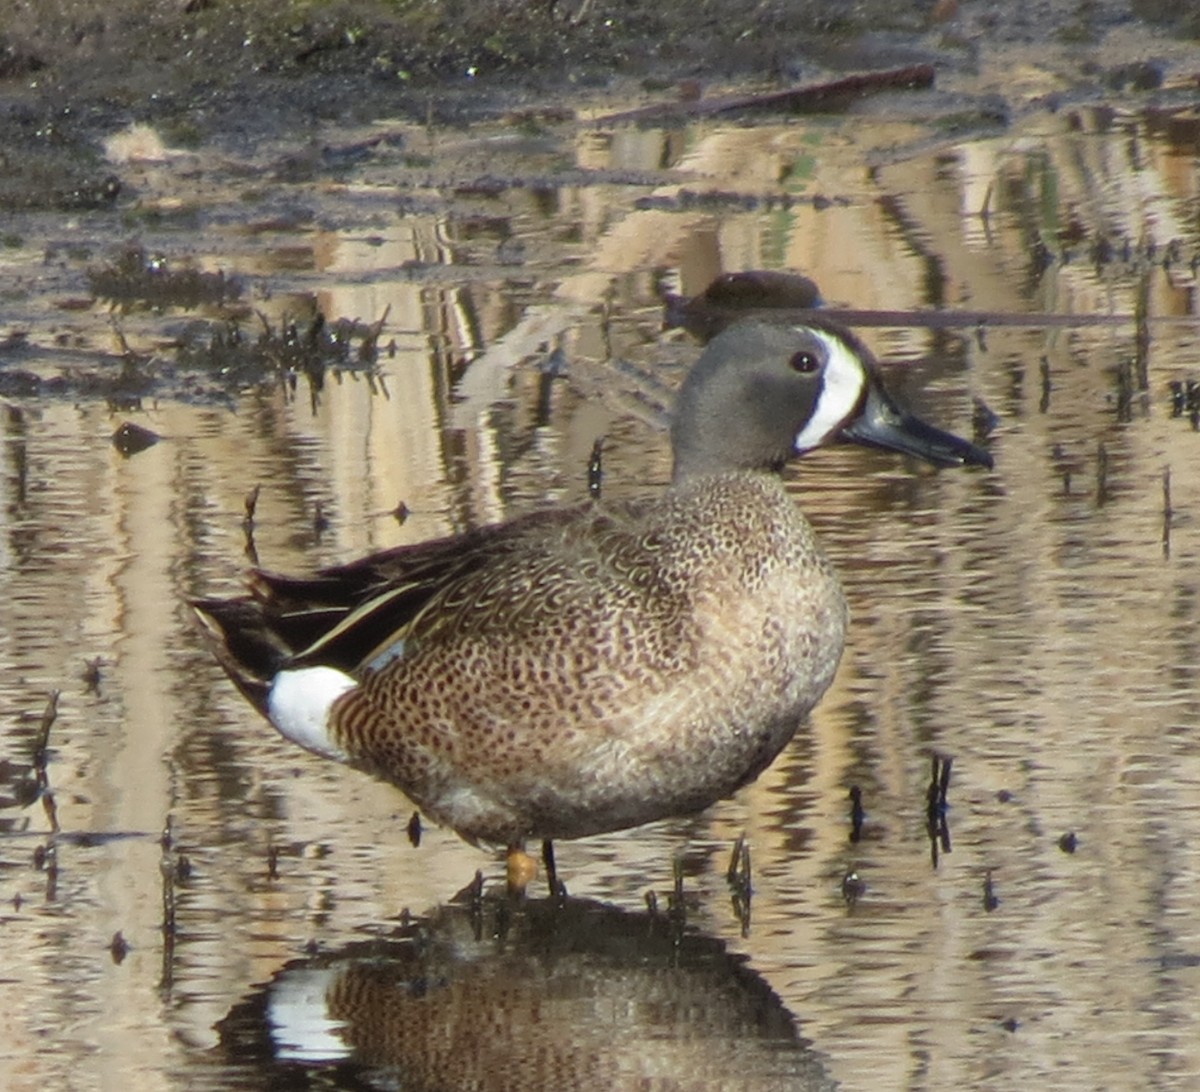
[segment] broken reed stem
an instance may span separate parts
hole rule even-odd
[[[171,851],[165,847],[160,861],[161,891],[161,920],[162,950],[159,988],[162,993],[169,994],[174,984],[174,959],[177,937],[175,866]]]
[[[244,523],[248,525],[253,525],[258,501],[261,490],[261,484],[256,484],[246,495],[244,499]]]
[[[57,716],[60,691],[54,690],[49,693],[34,744],[33,765],[43,806],[52,834],[57,834],[61,829],[58,821],[56,803],[50,787],[46,766],[48,754],[49,735]]]
[[[1170,557],[1170,546],[1171,530],[1174,512],[1173,511],[1171,496],[1171,471],[1169,466],[1163,468],[1162,480],[1163,514],[1161,540],[1164,559]]]
[[[994,179],[988,183],[981,206],[977,214],[981,220],[986,221],[990,214],[990,208],[993,195],[994,183]]]
[[[1139,284],[1135,301],[1135,362],[1138,390],[1146,392],[1149,388],[1149,371],[1148,364],[1151,339],[1149,321],[1149,307],[1150,281],[1148,276],[1144,276]]]
[[[378,342],[389,314],[391,306],[389,302],[377,322],[368,327],[368,333],[364,336],[359,348],[359,358],[361,362],[370,363],[378,356]]]
[[[684,860],[682,854],[677,854],[673,860],[673,884],[672,891],[668,898],[668,911],[671,919],[675,926],[681,929],[686,922],[686,910],[684,902]]]
[[[726,875],[727,883],[734,884],[738,881],[742,850],[745,843],[745,834],[741,833],[735,841],[732,851],[731,856]]]
[[[744,833],[739,835],[734,845],[726,877],[729,886],[733,911],[741,927],[741,934],[744,938],[749,936],[751,920],[751,903],[753,891],[751,875],[751,865],[750,848]]]
[[[57,718],[58,702],[61,692],[57,690],[50,691],[35,740],[33,755],[33,762],[40,775],[44,774],[50,731]]]
[[[931,776],[927,794],[927,821],[932,863],[936,869],[939,859],[939,853],[949,853],[951,849],[951,841],[947,814],[948,808],[947,798],[953,760],[949,755],[944,757],[934,752],[931,756]]]

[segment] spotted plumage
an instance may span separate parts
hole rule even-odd
[[[986,452],[903,414],[887,399],[868,351],[848,332],[829,324],[797,328],[745,323],[712,341],[683,384],[672,431],[675,473],[664,495],[635,505],[588,504],[544,511],[447,539],[395,549],[305,578],[254,572],[249,597],[195,603],[223,666],[246,695],[282,732],[305,747],[387,780],[406,792],[427,815],[472,841],[517,847],[530,838],[574,838],[698,811],[757,776],[783,748],[832,680],[843,646],[848,611],[840,586],[809,525],[784,490],[778,471],[790,457],[839,438],[915,453],[939,464],[991,464]]]

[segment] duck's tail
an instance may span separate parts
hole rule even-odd
[[[331,709],[337,698],[357,685],[356,680],[338,668],[326,665],[296,666],[296,658],[267,603],[255,596],[241,598],[192,600],[191,605],[217,658],[238,689],[281,734],[313,752],[347,763],[350,757],[332,733]]]
[[[261,602],[248,596],[234,599],[197,599],[189,602],[216,657],[230,678],[244,695],[264,716],[268,716],[267,703],[272,681],[289,660],[291,651],[270,625]]]

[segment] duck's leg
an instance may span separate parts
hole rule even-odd
[[[554,847],[551,839],[542,839],[542,857],[551,898],[558,898],[566,891],[560,884],[557,874]]]
[[[514,895],[523,895],[528,885],[537,874],[537,864],[524,850],[523,844],[517,843],[507,848],[506,857],[506,873],[509,892]]]

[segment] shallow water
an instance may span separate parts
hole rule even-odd
[[[1168,387],[1196,376],[1197,132],[1195,116],[1145,117],[1081,108],[1032,117],[1001,137],[955,144],[915,122],[869,116],[768,125],[405,134],[408,144],[332,177],[292,183],[259,163],[146,165],[137,229],[115,213],[23,219],[2,259],[22,287],[0,302],[4,326],[29,329],[31,346],[3,366],[66,375],[115,350],[107,303],[87,304],[86,272],[119,240],[242,276],[249,301],[272,321],[315,300],[327,315],[386,321],[377,375],[328,374],[321,391],[270,385],[215,398],[216,380],[173,386],[128,412],[82,396],[7,399],[0,478],[0,923],[6,943],[0,1077],[5,1088],[467,1087],[849,1087],[1188,1087],[1200,1079],[1200,832],[1197,828],[1200,438]],[[901,396],[934,421],[969,434],[977,398],[995,413],[994,472],[931,471],[855,447],[818,452],[789,476],[843,576],[854,615],[836,684],[792,745],[757,783],[697,817],[557,847],[572,910],[446,907],[480,868],[494,884],[500,863],[437,829],[409,844],[410,805],[393,790],[289,747],[253,716],[203,648],[183,601],[236,588],[248,557],[243,498],[261,484],[251,539],[262,565],[298,570],[585,495],[591,444],[605,437],[605,491],[619,497],[660,487],[669,469],[657,407],[698,349],[686,335],[661,331],[660,287],[696,292],[721,270],[799,268],[816,279],[830,305],[1131,315],[1143,298],[1152,337],[1141,358],[1133,325],[864,329]],[[130,346],[169,359],[168,336],[197,313],[131,311],[115,320]],[[933,853],[925,799],[934,755],[952,759],[945,839]],[[754,879],[748,921],[725,880],[732,844],[745,833]],[[31,751],[48,692],[61,691],[40,795]],[[164,438],[127,458],[109,440],[126,418]],[[543,386],[538,364],[558,345],[570,375]],[[680,860],[686,914],[669,910],[674,860]],[[851,786],[867,811],[859,840],[851,841]],[[538,185],[461,186],[510,172]]]

